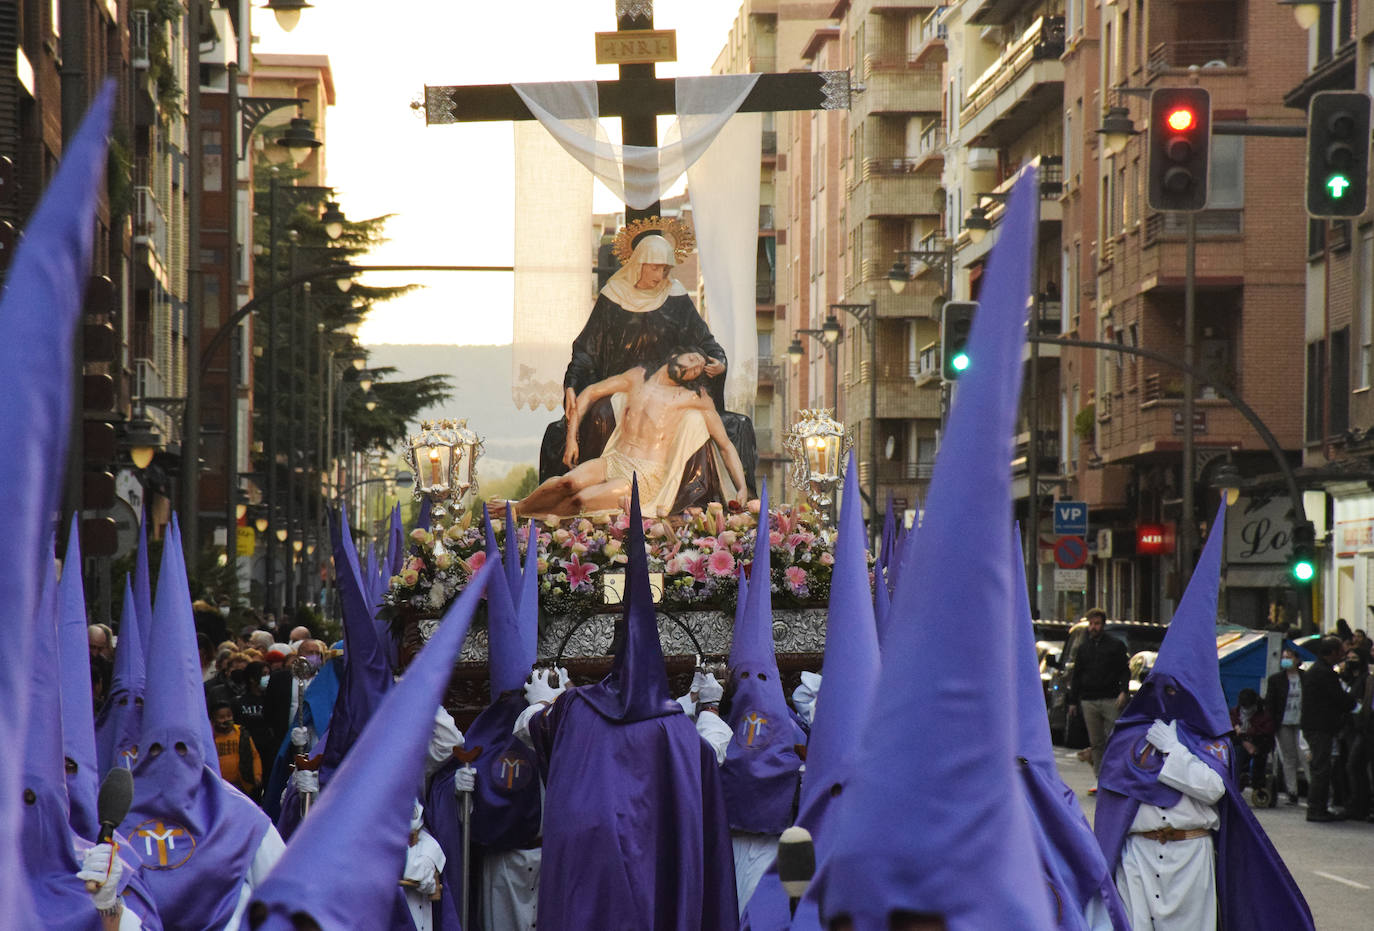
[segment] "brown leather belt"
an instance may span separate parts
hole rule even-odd
[[[1206,828],[1194,829],[1179,829],[1172,827],[1164,827],[1158,829],[1140,832],[1132,832],[1133,835],[1163,843],[1200,838],[1210,836],[1211,830]]]

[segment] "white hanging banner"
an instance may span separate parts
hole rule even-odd
[[[512,395],[516,407],[562,409],[563,377],[569,361],[571,344],[588,318],[594,299],[591,271],[594,255],[592,228],[592,178],[547,132],[529,121],[516,121],[515,130],[514,305]]]
[[[661,147],[612,144],[599,122],[599,104],[596,81],[519,84],[512,85],[532,113],[565,150],[603,182],[621,201],[637,209],[648,209],[705,152],[757,83],[758,74],[679,78],[675,80],[678,120],[668,129]]]
[[[724,385],[726,408],[752,417],[757,385],[757,358],[756,287],[762,129],[762,113],[737,113],[717,135],[714,144],[688,169],[688,186],[706,298],[701,310],[715,336],[725,350],[729,364]]]

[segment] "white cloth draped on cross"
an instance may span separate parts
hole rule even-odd
[[[562,400],[562,378],[571,343],[587,318],[592,303],[587,290],[588,260],[594,253],[591,238],[591,176],[601,180],[621,201],[639,209],[647,208],[687,172],[707,304],[701,309],[730,359],[725,398],[729,408],[750,412],[756,387],[757,355],[754,314],[762,115],[736,113],[760,77],[754,74],[676,79],[677,120],[658,147],[618,145],[610,142],[600,121],[596,81],[514,85],[515,90],[547,133],[526,122],[516,122],[516,193],[515,300],[513,393],[516,406],[558,408]]]

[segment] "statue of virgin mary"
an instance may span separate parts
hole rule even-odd
[[[541,482],[568,471],[562,463],[568,414],[579,392],[589,385],[638,365],[657,367],[674,346],[700,345],[709,357],[706,370],[709,391],[741,460],[753,494],[753,474],[757,458],[752,423],[746,416],[724,410],[724,377],[728,362],[722,347],[712,334],[683,285],[670,275],[678,260],[673,243],[656,232],[641,236],[626,262],[603,287],[582,330],[572,344],[571,358],[564,376],[564,418],[548,426],[541,448],[539,478]],[[709,455],[699,455],[686,463],[673,511],[721,499],[722,491],[716,466]],[[581,414],[578,442],[584,461],[600,455],[616,424],[611,399],[603,399]]]

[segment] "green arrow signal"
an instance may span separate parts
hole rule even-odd
[[[1350,178],[1342,174],[1334,174],[1329,177],[1325,185],[1333,199],[1341,199],[1351,184]]]

